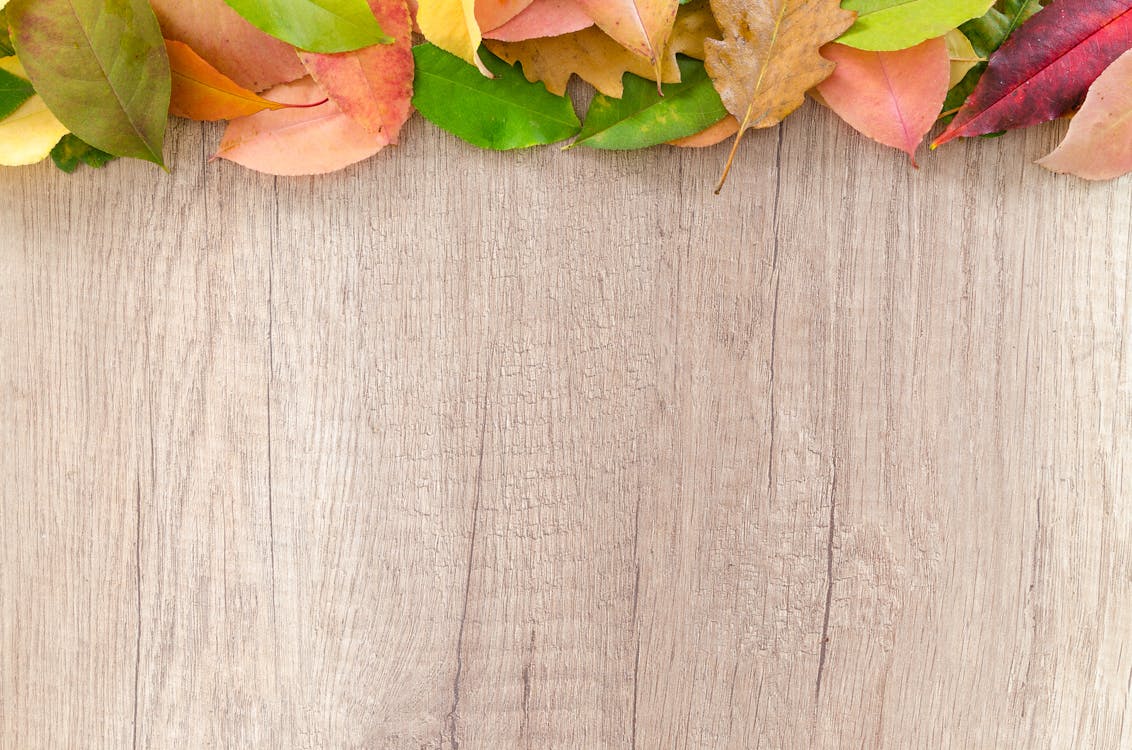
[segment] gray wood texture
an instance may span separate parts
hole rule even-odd
[[[705,151],[480,153],[416,120],[399,148],[336,176],[278,180],[205,160],[220,132],[181,125],[171,134],[172,176],[135,162],[66,177],[47,166],[0,171],[0,748],[22,750],[69,748],[894,748],[1132,749],[1132,183],[1091,184],[1051,175],[1030,163],[1053,147],[1064,125],[940,149],[917,171],[812,105],[775,131],[752,134],[723,196],[710,194],[727,147]]]

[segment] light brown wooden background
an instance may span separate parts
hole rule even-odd
[[[1029,163],[1052,148],[1063,125],[939,150],[919,173],[811,106],[778,132],[754,134],[724,195],[710,193],[726,151],[480,153],[417,122],[397,150],[331,178],[277,180],[205,160],[219,131],[179,126],[171,135],[172,177],[136,162],[66,177],[46,166],[0,172],[0,747],[18,750],[89,748],[803,748],[1132,748],[1132,182],[1093,185],[1048,174]]]

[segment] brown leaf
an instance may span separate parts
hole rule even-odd
[[[511,64],[520,61],[524,73],[529,81],[542,81],[552,93],[563,95],[571,75],[577,75],[605,95],[620,98],[623,92],[622,76],[627,72],[652,80],[656,79],[655,67],[648,58],[631,52],[595,26],[570,34],[517,42],[503,42],[487,40],[486,44],[492,52]],[[679,82],[679,69],[676,62],[676,53],[703,59],[705,39],[720,34],[706,2],[695,2],[681,8],[660,63],[663,83]]]
[[[839,0],[711,0],[711,7],[723,33],[723,41],[707,41],[705,64],[726,107],[741,123],[735,147],[748,127],[763,128],[775,125],[803,103],[805,93],[830,75],[835,65],[819,55],[819,48],[836,38],[853,24],[856,14],[841,9]],[[734,148],[720,184],[726,179],[734,154]]]

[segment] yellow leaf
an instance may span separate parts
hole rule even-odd
[[[954,29],[946,34],[945,39],[951,63],[951,70],[949,90],[959,84],[971,69],[975,67],[980,60],[970,41],[960,30]]]
[[[44,160],[61,138],[69,132],[48,109],[40,96],[35,95],[9,116],[0,122],[0,166],[19,166],[35,163]],[[0,58],[0,69],[23,78],[28,77],[15,57]],[[6,1],[0,0],[0,8]]]
[[[475,17],[474,0],[420,0],[417,15],[417,22],[422,34],[432,43],[448,52],[476,65],[485,76],[491,75],[480,59],[477,52],[482,39],[481,31]]]

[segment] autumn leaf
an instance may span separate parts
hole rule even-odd
[[[507,42],[516,42],[538,38],[553,37],[576,32],[594,25],[593,20],[575,0],[535,0],[530,6],[503,25],[484,33],[484,38]]]
[[[324,53],[346,52],[390,41],[370,11],[366,0],[224,0],[227,4],[254,26],[268,34],[303,50]]]
[[[861,49],[875,51],[893,51],[909,48],[929,39],[941,36],[965,21],[982,16],[994,4],[992,0],[843,0],[842,8],[858,12],[857,20],[849,30],[837,40],[841,44]]]
[[[657,79],[661,74],[661,58],[673,26],[680,0],[578,0],[580,5],[602,30],[619,43],[631,51],[648,59],[656,72]]]
[[[421,32],[428,41],[445,51],[475,65],[487,77],[490,73],[477,53],[482,40],[482,32],[475,16],[475,0],[420,0],[416,20]]]
[[[38,94],[64,126],[89,143],[112,154],[143,159],[163,166],[162,150],[167,120],[171,81],[170,68],[158,23],[147,0],[13,0],[6,10],[17,54]]]
[[[543,39],[506,43],[489,40],[486,45],[494,53],[511,64],[519,62],[528,81],[542,81],[553,94],[564,94],[570,77],[575,74],[596,88],[601,94],[618,98],[622,96],[623,76],[627,72],[655,81],[657,73],[651,61],[626,49],[598,28],[590,27],[577,32]],[[705,55],[705,39],[720,34],[706,2],[695,2],[680,9],[661,62],[661,83],[673,83],[681,80],[676,55],[681,54],[700,59]]]
[[[640,149],[697,134],[726,117],[727,113],[700,61],[680,57],[681,82],[664,85],[661,93],[644,78],[626,75],[624,95],[618,99],[598,94],[592,101],[581,131],[572,146],[584,145],[593,148],[616,150]]]
[[[950,78],[950,59],[945,41],[941,36],[908,49],[888,52],[864,51],[836,43],[822,47],[822,55],[837,64],[834,73],[817,87],[825,102],[853,128],[876,141],[907,152],[915,167],[915,152],[936,120],[948,90]]]
[[[327,99],[317,107],[268,110],[231,121],[224,135],[219,148],[213,158],[223,158],[264,173],[283,176],[310,175],[332,172],[373,156],[386,145],[385,139],[373,136],[339,109],[310,77],[292,83],[282,84],[265,93],[272,100],[293,104]]]
[[[486,78],[457,58],[431,44],[421,44],[413,49],[417,65],[417,84],[413,104],[424,117],[439,127],[476,146],[498,150],[516,149],[559,142],[576,135],[581,126],[570,99],[552,94],[541,84],[527,81],[519,71],[489,53],[483,57],[494,77]]]
[[[65,126],[50,112],[42,98],[33,93],[22,100],[9,115],[0,121],[0,166],[18,166],[36,163],[46,158],[59,140],[68,133]],[[14,57],[0,58],[0,72],[26,82],[27,76],[19,61]]]
[[[383,138],[389,143],[396,143],[401,128],[410,116],[414,65],[411,49],[412,22],[405,0],[370,0],[370,5],[375,16],[394,42],[388,45],[377,45],[353,52],[330,55],[302,52],[299,56],[307,71],[344,113],[373,135]]]
[[[706,67],[726,107],[740,122],[740,129],[717,190],[725,182],[742,135],[748,128],[763,128],[775,125],[804,102],[805,93],[830,75],[835,65],[819,55],[819,48],[840,36],[854,21],[854,14],[841,9],[836,0],[711,0],[711,7],[723,33],[723,41],[709,40],[706,44]]]
[[[53,162],[58,169],[69,174],[77,170],[79,166],[84,165],[94,168],[101,168],[117,158],[86,143],[72,134],[68,134],[63,136],[51,150],[50,155]]]
[[[265,109],[281,109],[290,105],[272,102],[235,83],[198,55],[187,44],[167,39],[166,46],[172,73],[172,91],[170,103],[170,113],[176,116],[203,121],[227,120],[250,115]]]
[[[532,0],[478,0],[475,4],[474,12],[476,21],[481,30],[488,31],[499,27],[507,23],[524,11],[532,4]]]
[[[933,148],[960,136],[968,137],[1025,127],[1057,118],[1080,104],[1089,87],[1108,66],[1132,46],[1132,0],[1060,0],[1035,15],[1018,29],[989,60],[987,71],[945,132],[932,143]]]
[[[982,62],[969,39],[958,29],[953,29],[944,36],[950,62],[949,90],[960,84],[970,71]]]
[[[1124,53],[1098,77],[1091,87],[1083,105],[1072,120],[1066,137],[1055,151],[1036,163],[1055,172],[1072,174],[1090,180],[1102,180],[1114,178],[1132,171],[1132,51]]]
[[[223,74],[241,86],[258,93],[281,83],[294,81],[306,75],[293,47],[255,28],[221,0],[150,0],[165,38],[185,43]]]

